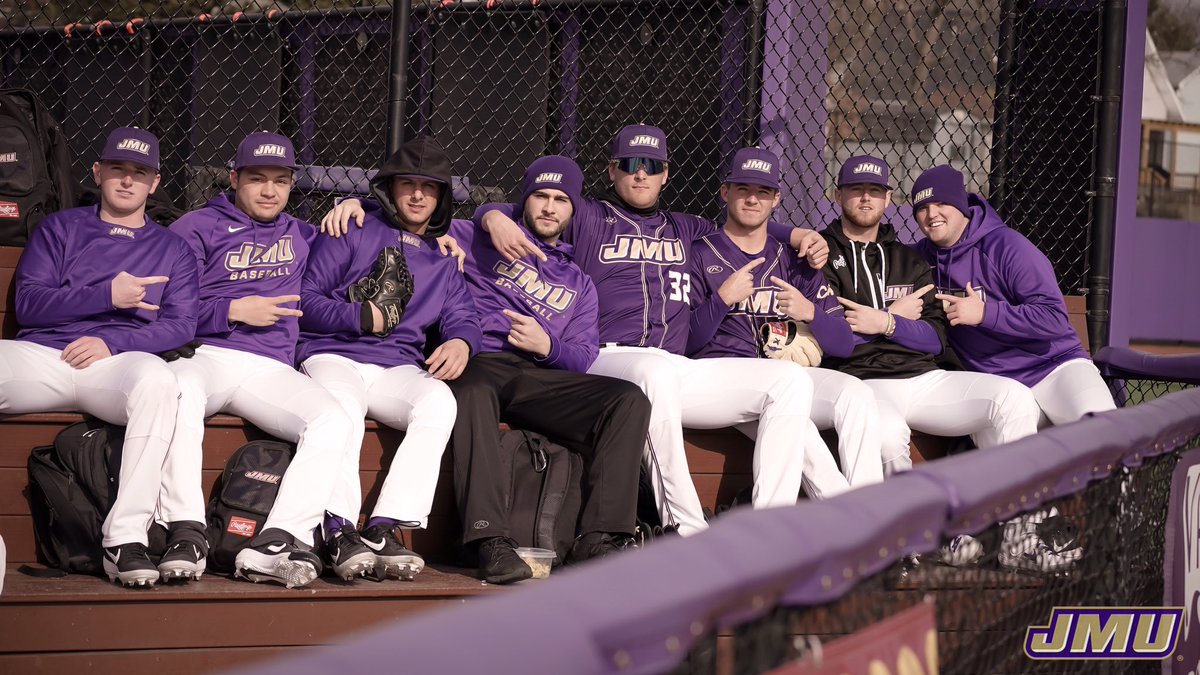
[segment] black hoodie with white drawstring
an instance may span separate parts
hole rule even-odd
[[[889,223],[880,223],[875,241],[867,243],[850,240],[845,234],[839,217],[821,232],[830,247],[829,261],[824,268],[825,276],[838,296],[869,307],[884,310],[893,302],[932,282],[931,267],[915,252],[898,240],[893,226]],[[867,336],[855,333],[856,345],[850,357],[845,359],[828,358],[823,365],[863,379],[893,379],[914,377],[939,368],[939,358],[946,349],[947,320],[940,302],[932,291],[925,295],[920,322],[896,317],[896,334],[891,339],[881,335]]]

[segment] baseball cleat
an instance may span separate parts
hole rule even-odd
[[[274,527],[263,532],[235,557],[235,575],[255,582],[268,581],[280,583],[289,588],[306,586],[318,577],[323,568],[320,558],[312,552],[297,545],[291,535]]]
[[[167,550],[159,560],[158,569],[163,580],[187,579],[200,580],[206,568],[206,559],[209,548],[203,527],[200,523],[173,523],[170,528]]]
[[[937,555],[937,560],[947,565],[955,567],[963,567],[975,564],[983,557],[983,545],[976,539],[968,535],[957,535],[946,545],[940,548]]]
[[[159,572],[148,556],[145,545],[135,542],[105,548],[103,558],[103,568],[110,581],[119,582],[125,586],[150,587],[159,580]]]
[[[1070,520],[1057,514],[1057,510],[1052,508],[1017,517],[1004,524],[1002,545],[998,557],[999,564],[1009,569],[1044,574],[1058,574],[1070,571],[1082,557],[1083,551],[1077,540],[1077,529]]]
[[[344,526],[332,533],[325,543],[326,553],[335,575],[346,581],[352,581],[355,577],[364,575],[374,570],[376,563],[376,555],[363,542],[357,530],[350,526]]]
[[[361,542],[374,553],[376,571],[381,578],[395,577],[405,581],[411,581],[423,570],[424,564],[423,558],[405,547],[400,537],[401,527],[378,524],[362,530]]]

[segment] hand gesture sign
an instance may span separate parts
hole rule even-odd
[[[733,273],[722,283],[717,292],[719,296],[726,305],[731,307],[744,300],[752,294],[755,288],[755,282],[752,272],[765,262],[765,258],[756,258]]]
[[[778,309],[793,319],[806,322],[812,321],[815,315],[815,306],[802,292],[780,277],[771,276],[770,280],[780,289],[776,296]]]
[[[551,339],[544,329],[536,319],[506,309],[501,312],[512,322],[507,342],[518,348],[544,358],[549,354],[551,347]]]
[[[162,276],[136,277],[122,270],[111,282],[111,298],[113,307],[120,309],[134,308],[152,311],[157,311],[159,306],[144,302],[147,286],[168,282],[170,277]]]
[[[271,326],[284,316],[292,316],[299,317],[303,315],[302,311],[279,306],[286,303],[300,301],[300,295],[287,295],[274,297],[254,296],[248,296],[234,300],[230,303],[229,314],[229,320],[259,327]]]
[[[891,303],[888,310],[891,314],[914,321],[920,319],[924,303],[923,296],[936,287],[932,284],[927,284],[921,288]]]
[[[853,331],[862,335],[877,335],[882,334],[886,331],[889,324],[889,318],[887,312],[854,302],[839,296],[838,300],[845,308],[845,317]]]
[[[961,297],[939,293],[935,297],[944,302],[946,306],[946,314],[951,326],[962,325],[972,326],[982,324],[985,308],[985,303],[969,282],[966,287],[966,297]]]

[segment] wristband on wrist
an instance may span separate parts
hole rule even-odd
[[[896,329],[896,323],[894,315],[889,312],[887,313],[888,319],[888,323],[886,328],[884,332],[884,336],[889,339],[893,337]]]

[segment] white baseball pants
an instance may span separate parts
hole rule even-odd
[[[110,423],[126,426],[117,498],[103,525],[102,545],[108,547],[134,542],[146,544],[164,473],[164,462],[175,426],[180,394],[176,379],[166,363],[157,356],[141,352],[126,352],[100,360],[83,369],[74,369],[60,358],[61,350],[22,340],[1,340],[0,345],[0,414],[17,414],[37,412],[82,411]],[[204,520],[202,503],[200,521]]]
[[[1078,420],[1088,413],[1108,411],[1116,408],[1111,392],[1099,371],[1091,360],[1080,358],[1061,364],[1031,389],[1042,411],[1041,426],[1066,424]]]
[[[163,489],[160,499],[160,518],[168,523],[184,520],[204,521],[205,506],[201,483],[203,455],[204,418],[222,411],[241,416],[272,436],[297,444],[296,452],[283,478],[275,503],[262,529],[281,528],[303,543],[312,545],[312,530],[320,524],[332,494],[342,459],[352,450],[358,452],[362,436],[353,437],[353,424],[337,401],[319,383],[276,360],[243,351],[204,345],[190,359],[180,359],[169,364],[179,380],[180,396],[179,413],[164,472]]]
[[[372,514],[400,521],[407,527],[426,527],[440,471],[441,463],[457,414],[456,400],[448,386],[415,365],[404,365],[390,368],[360,363],[339,355],[321,354],[305,360],[301,369],[327,389],[342,407],[352,422],[351,436],[362,441],[366,416],[390,427],[407,431],[395,453]],[[356,523],[362,504],[359,446],[348,447],[327,511]]]
[[[655,348],[629,347],[608,347],[601,350],[589,373],[621,378],[638,385],[652,402],[648,445],[644,456],[663,524],[676,524],[683,535],[691,535],[708,527],[687,464],[682,428],[719,429],[759,419],[753,468],[754,482],[752,505],[758,508],[795,503],[802,483],[806,456],[805,449],[812,396],[812,383],[802,367],[788,362],[744,358],[690,359]]]
[[[911,468],[909,451],[910,429],[930,434],[949,437],[970,435],[977,447],[984,448],[1006,443],[1036,433],[1040,410],[1030,388],[1010,378],[975,372],[935,370],[915,377],[899,379],[869,379],[864,382],[875,392],[879,407],[885,470],[890,473]]]

